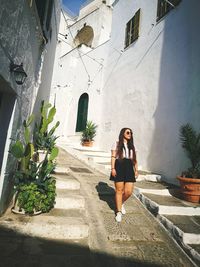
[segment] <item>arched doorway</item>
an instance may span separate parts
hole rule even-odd
[[[86,126],[88,110],[88,105],[89,97],[87,93],[85,93],[81,95],[79,99],[78,106],[77,122],[76,125],[76,132],[79,132],[84,130]]]

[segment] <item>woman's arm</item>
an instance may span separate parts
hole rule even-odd
[[[137,160],[134,165],[135,178],[136,177],[138,177],[138,165]]]
[[[116,156],[116,150],[111,150],[111,172],[112,176],[116,176],[115,164]]]

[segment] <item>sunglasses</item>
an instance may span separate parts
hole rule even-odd
[[[126,130],[125,134],[129,135],[133,133],[131,131],[127,131]]]

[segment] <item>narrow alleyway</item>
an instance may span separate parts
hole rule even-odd
[[[120,224],[114,221],[114,192],[113,185],[107,176],[91,168],[62,149],[61,148],[57,162],[58,166],[56,171],[57,183],[57,196],[55,208],[48,214],[32,217],[12,214],[9,209],[4,216],[0,218],[0,254],[1,256],[0,267],[23,267],[27,266],[32,267],[53,267],[104,266],[137,267],[158,266],[189,267],[195,266],[180,249],[160,224],[142,205],[135,197],[129,199],[126,206],[127,212]]]

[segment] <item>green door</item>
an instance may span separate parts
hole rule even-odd
[[[87,93],[83,93],[85,94],[82,94],[79,100],[78,107],[77,121],[76,126],[76,132],[79,132],[84,130],[86,126],[88,110],[88,102],[89,98]]]

